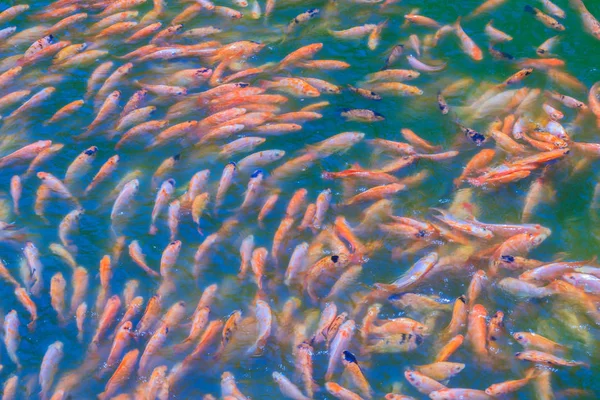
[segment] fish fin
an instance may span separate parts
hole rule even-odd
[[[439,208],[434,207],[430,207],[430,210],[437,212],[441,214],[444,216],[449,213],[448,212]],[[439,219],[441,218],[438,216],[433,216],[435,217]]]
[[[461,29],[461,25],[460,25],[462,17],[460,15],[451,26],[456,30],[457,29]]]
[[[397,291],[397,287],[396,286],[391,284],[375,283],[373,286],[376,290],[388,292],[393,292]]]
[[[273,82],[266,80],[261,80],[258,82],[258,86],[261,88],[266,89],[272,88],[277,85]]]

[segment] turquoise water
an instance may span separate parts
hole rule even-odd
[[[157,235],[147,234],[157,190],[151,187],[151,178],[161,161],[178,153],[182,157],[166,177],[176,179],[176,196],[183,194],[193,173],[210,169],[211,211],[223,166],[248,154],[241,154],[225,160],[215,157],[216,145],[193,148],[176,142],[148,151],[140,145],[114,150],[117,139],[109,140],[103,134],[109,123],[84,140],[75,139],[95,117],[93,106],[89,101],[71,117],[51,126],[42,124],[66,103],[82,98],[90,74],[101,61],[114,61],[115,68],[127,62],[118,57],[148,43],[124,44],[127,33],[101,42],[87,32],[96,12],[91,10],[89,19],[55,35],[59,38],[110,52],[92,65],[51,72],[49,58],[26,68],[2,95],[25,88],[33,93],[52,85],[57,91],[39,107],[16,120],[0,122],[0,156],[34,141],[48,139],[65,147],[39,169],[62,178],[69,164],[85,149],[95,144],[99,151],[90,171],[79,180],[84,188],[107,158],[119,154],[119,167],[88,197],[80,199],[85,211],[74,239],[76,263],[88,269],[91,283],[85,300],[92,310],[100,285],[98,270],[101,257],[112,252],[116,236],[110,221],[111,202],[105,198],[128,172],[141,170],[140,187],[127,220],[119,234],[141,243],[149,266],[158,271],[162,251],[170,241],[165,213],[159,218]],[[453,121],[455,109],[476,100],[486,84],[499,83],[518,70],[513,63],[494,60],[486,50],[485,24],[493,17],[494,25],[515,38],[496,47],[518,58],[536,58],[535,48],[554,33],[523,11],[524,2],[508,1],[495,11],[463,24],[463,28],[484,51],[484,61],[474,62],[460,50],[456,36],[449,34],[422,59],[447,61],[448,67],[440,73],[421,72],[421,77],[409,82],[425,91],[421,97],[384,96],[381,101],[366,100],[344,89],[339,95],[324,94],[315,99],[290,98],[280,112],[295,111],[317,101],[328,100],[321,119],[302,124],[302,131],[268,138],[257,150],[282,149],[286,157],[262,168],[266,175],[308,146],[344,131],[362,131],[367,139],[382,138],[404,142],[399,129],[408,127],[427,140],[448,150],[453,149],[460,133]],[[402,42],[409,54],[408,35],[423,37],[435,31],[424,27],[401,28],[404,14],[414,8],[445,25],[471,12],[480,2],[402,1],[381,11],[378,4],[358,4],[347,1],[329,2],[278,1],[269,21],[249,19],[249,7],[241,20],[232,21],[205,12],[185,23],[185,29],[213,25],[223,32],[202,40],[217,40],[224,44],[240,40],[257,40],[267,46],[247,61],[251,67],[277,61],[303,45],[322,41],[324,47],[314,58],[344,60],[352,66],[342,71],[289,70],[296,77],[319,77],[341,86],[359,86],[365,75],[380,70],[391,47]],[[175,272],[176,291],[162,301],[165,312],[176,301],[186,301],[187,317],[192,313],[205,287],[215,283],[220,286],[209,318],[225,320],[232,311],[241,309],[244,317],[252,317],[257,287],[250,275],[241,283],[237,278],[241,240],[253,233],[257,247],[271,248],[274,233],[283,218],[288,201],[296,189],[305,188],[312,203],[325,188],[332,188],[332,204],[339,205],[345,200],[342,182],[321,179],[323,171],[341,171],[355,163],[374,169],[381,157],[364,141],[343,152],[320,160],[314,165],[267,188],[281,190],[281,197],[261,228],[255,221],[259,207],[237,214],[250,174],[241,172],[234,181],[218,214],[210,211],[202,216],[201,236],[188,215],[182,215],[177,238],[183,242]],[[47,292],[52,275],[61,271],[67,282],[67,305],[70,301],[72,270],[47,248],[58,241],[58,224],[74,206],[68,201],[52,199],[46,207],[44,222],[33,211],[39,180],[34,176],[24,179],[20,216],[12,213],[9,186],[11,176],[25,173],[27,163],[0,169],[2,221],[13,222],[39,250],[46,290],[34,299],[40,316],[35,331],[27,331],[28,314],[14,296],[11,284],[0,285],[3,315],[14,309],[19,313],[22,340],[17,353],[23,367],[19,371],[2,349],[2,379],[18,374],[21,398],[38,398],[39,386],[25,391],[35,382],[46,347],[58,340],[64,343],[65,353],[54,382],[85,364],[87,349],[96,328],[98,315],[88,314],[83,345],[78,342],[74,317],[60,325]],[[507,333],[532,330],[569,347],[568,358],[589,363],[591,368],[553,368],[551,385],[556,393],[568,388],[588,389],[587,398],[597,398],[600,388],[593,378],[598,371],[597,328],[577,307],[549,298],[523,302],[502,292],[491,278],[478,300],[492,314],[499,309],[504,312]],[[552,229],[552,235],[527,257],[549,262],[560,257],[570,261],[588,260],[597,255],[598,241],[597,216],[589,208],[597,178],[595,161],[582,171],[573,174],[573,166],[583,156],[573,151],[567,159],[552,165],[551,184],[556,193],[554,201],[536,207],[532,221]],[[291,340],[277,341],[276,328],[260,358],[238,354],[217,366],[208,357],[171,392],[171,398],[197,398],[207,393],[220,396],[220,374],[225,371],[233,373],[243,394],[253,398],[282,398],[270,374],[279,370],[292,380],[295,371]],[[479,148],[464,143],[457,158],[438,162],[421,160],[395,174],[400,178],[427,170],[429,176],[421,185],[392,196],[394,215],[430,220],[430,207],[447,208],[457,194],[452,182]],[[411,353],[360,355],[365,346],[357,337],[350,344],[378,398],[393,390],[426,399],[406,382],[402,373],[408,366],[431,363],[438,349],[435,337],[450,321],[450,313],[443,314],[421,347]],[[369,257],[359,278],[335,300],[339,310],[351,311],[358,294],[367,291],[374,282],[391,282],[428,251],[437,250],[442,256],[457,251],[454,245],[438,244],[411,256],[392,260],[391,250],[406,243],[376,232],[361,237],[362,241],[383,240],[383,247]],[[555,2],[567,12],[561,41],[551,52],[566,62],[565,71],[581,80],[588,88],[600,79],[598,41],[584,32],[578,14],[564,1]],[[448,387],[486,388],[493,383],[522,377],[528,365],[511,357],[521,346],[508,335],[492,367],[480,366],[467,343],[449,360],[466,364],[465,369],[448,383]],[[286,242],[277,268],[271,259],[266,266],[264,283],[267,300],[276,316],[292,295],[302,300],[293,317],[296,329],[322,307],[300,291],[286,288],[280,281],[295,245],[318,240],[316,234],[294,232]],[[479,220],[496,223],[518,223],[528,189],[540,170],[524,180],[493,189],[474,188],[472,200]],[[138,88],[134,82],[161,84],[174,71],[187,68],[214,67],[201,58],[135,63],[131,73],[115,88],[121,91],[120,108]],[[438,296],[449,302],[466,292],[473,270],[488,267],[486,262],[471,261],[456,272],[434,277],[409,291]],[[138,294],[147,300],[157,291],[160,281],[148,277],[128,256],[126,247],[114,268],[109,293],[122,295],[126,282],[134,279],[140,282]],[[374,51],[367,49],[366,40],[335,40],[327,31],[387,20],[379,47]],[[191,272],[197,247],[231,216],[240,221],[224,240],[213,246],[200,278],[194,279]],[[436,92],[458,79],[469,77],[475,81],[464,95],[447,99],[453,113],[443,116],[437,108]],[[169,349],[187,336],[188,326],[173,329],[154,363],[170,368],[184,358]],[[24,243],[0,243],[0,258],[19,283]],[[550,81],[542,71],[535,71],[524,83],[528,88],[553,89],[587,102],[587,92],[568,89]],[[93,398],[103,390],[108,377],[97,379],[89,374],[70,390],[72,398]],[[59,20],[37,21],[30,17],[49,4],[36,0],[27,12],[0,27],[17,26],[17,33],[40,24],[51,25]],[[320,388],[315,398],[329,398],[324,388],[328,351],[324,346],[315,346],[314,377]],[[370,123],[346,121],[340,115],[342,108],[368,108],[385,116],[384,121]],[[326,215],[327,224],[342,214],[355,227],[368,204],[350,207],[332,207]],[[595,118],[587,117],[577,130],[568,130],[574,141],[598,142]],[[23,53],[36,37],[19,44],[0,47],[2,72],[13,66],[10,57]],[[321,8],[321,14],[286,36],[282,31],[294,17],[312,7]],[[156,106],[152,119],[162,119],[175,100],[149,96],[148,104]],[[189,4],[170,1],[161,20],[164,27]],[[384,305],[380,319],[407,315],[422,322],[428,318]],[[577,317],[577,327],[565,327],[555,309],[562,305]],[[483,132],[495,115],[471,122],[468,115],[461,115],[467,125]],[[210,114],[200,107],[185,118],[169,121],[171,125],[190,119],[199,120]],[[133,375],[120,392],[132,394],[142,379]],[[515,394],[515,398],[537,398],[531,384]],[[565,126],[575,119],[576,113],[563,106]],[[600,3],[587,1],[590,12],[600,18]],[[106,359],[111,340],[101,341],[101,361]],[[275,74],[268,72],[244,81],[254,84]],[[153,8],[149,2],[138,7],[139,19]],[[144,350],[145,340],[140,338],[127,348]],[[210,88],[206,84],[188,91],[194,95]],[[403,56],[395,68],[410,68]],[[339,368],[333,380],[344,385]],[[540,118],[539,106],[530,117]],[[358,184],[355,192],[371,187]],[[483,147],[494,148],[491,138]],[[1,112],[6,117],[16,106]],[[229,1],[223,5],[239,8]]]

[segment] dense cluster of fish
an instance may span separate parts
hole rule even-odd
[[[407,40],[388,49],[379,69],[348,85],[312,76],[352,67],[344,60],[318,58],[324,43],[308,43],[275,61],[259,64],[266,43],[222,40],[241,18],[258,20],[280,32],[271,47],[337,16],[337,0],[303,11],[282,27],[270,22],[283,3],[236,0],[225,6],[206,0],[182,1],[176,11],[161,0],[106,0],[59,0],[43,6],[16,5],[0,10],[0,108],[2,128],[0,170],[11,208],[3,211],[0,230],[0,275],[16,305],[3,311],[3,399],[30,398],[52,399],[85,398],[101,383],[100,399],[151,399],[188,398],[198,377],[220,384],[220,393],[202,393],[204,399],[242,400],[253,396],[252,371],[247,382],[238,386],[232,371],[274,353],[281,362],[266,366],[272,375],[271,398],[408,399],[421,395],[433,399],[494,399],[533,393],[536,399],[597,397],[585,385],[553,391],[553,377],[563,369],[586,370],[594,357],[580,348],[593,348],[600,317],[600,266],[595,261],[537,260],[527,256],[551,235],[551,229],[534,223],[537,208],[553,200],[558,171],[581,172],[600,156],[600,144],[573,140],[591,122],[600,127],[600,82],[589,87],[567,71],[565,61],[552,55],[552,49],[569,30],[582,29],[600,41],[600,24],[580,0],[570,0],[570,10],[581,18],[581,26],[562,25],[567,12],[548,0],[524,6],[523,14],[542,29],[564,32],[541,43],[532,58],[516,59],[498,48],[513,38],[490,20],[485,27],[487,53],[471,38],[470,21],[501,11],[507,0],[490,0],[447,25],[393,0],[355,0],[383,21],[326,32],[335,40],[366,41],[371,52],[379,48],[381,35],[396,21]],[[438,109],[452,124],[453,145],[444,148],[403,127],[398,141],[372,137],[362,132],[341,132],[317,143],[301,140],[293,155],[269,145],[282,135],[301,137],[304,124],[320,119],[331,107],[326,98],[343,92],[372,103],[418,101]],[[419,213],[403,212],[394,199],[415,189],[432,176],[430,164],[465,161],[448,206]],[[447,82],[442,72],[453,60],[433,59],[439,42],[454,40],[474,63],[488,57],[514,65],[516,72],[502,81],[476,83],[471,77]],[[475,196],[530,178],[520,221],[482,222]],[[360,145],[372,154],[369,166],[347,159],[347,168],[309,177],[323,189],[316,193],[300,186],[289,192],[283,187],[331,156],[347,154]],[[85,88],[71,89],[75,98],[23,133],[19,126],[48,110],[61,82],[84,66],[94,67]],[[111,224],[106,234],[112,244],[100,259],[90,259],[81,244],[80,224],[90,214]],[[21,223],[21,215],[34,215],[50,227],[61,208],[57,242],[42,250],[36,231]],[[64,125],[80,154],[64,169],[53,161],[68,149],[54,137],[42,137],[48,128]],[[209,282],[206,275],[227,268],[213,257],[225,245],[239,246],[239,273],[221,273],[221,281]],[[389,372],[390,381],[369,371],[383,352],[399,359],[414,353],[414,364]],[[56,334],[37,366],[25,357],[20,340]],[[467,367],[493,378],[499,371],[513,378],[485,386],[478,380],[459,388],[451,380]],[[532,329],[529,320],[542,309],[559,316],[567,338],[548,328]],[[386,120],[379,112],[364,108],[336,110],[344,119],[365,124]],[[146,154],[169,154],[150,177],[137,167]],[[378,283],[371,271],[381,258],[378,268],[402,272],[393,283]],[[531,75],[545,75],[556,89],[543,91],[527,85]],[[251,300],[239,298],[240,309],[223,309],[222,298],[246,295],[251,286]],[[182,299],[179,288],[192,283],[201,288],[194,299]],[[440,76],[435,85],[418,88],[420,74]],[[47,271],[49,252],[62,261],[60,271]],[[150,220],[136,212],[142,202],[153,202]],[[112,41],[128,44],[129,52],[114,54]],[[80,364],[64,361],[65,355],[81,351]],[[595,189],[592,210],[600,206],[600,186]],[[65,336],[80,342],[80,350],[64,344]],[[222,22],[223,28],[196,25],[207,21]],[[264,227],[269,220],[279,226],[271,233]],[[10,24],[14,20],[33,25],[25,29]],[[448,283],[437,295],[429,289]],[[163,248],[147,245],[157,237]],[[143,277],[156,283],[146,290]],[[404,173],[418,163],[420,171]]]

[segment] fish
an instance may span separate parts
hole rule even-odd
[[[111,214],[111,220],[113,221],[119,217],[124,213],[125,209],[133,199],[137,193],[139,188],[139,179],[133,179],[126,183],[122,188],[114,202]]]
[[[258,329],[258,336],[253,345],[248,348],[245,354],[252,355],[262,352],[271,333],[272,325],[272,314],[271,309],[267,303],[261,300],[257,300],[255,304],[255,312]]]
[[[220,358],[221,354],[225,351],[226,347],[230,342],[233,336],[238,329],[239,326],[242,319],[242,311],[236,310],[230,315],[225,324],[223,328],[221,342],[217,351],[213,357],[216,360]]]
[[[445,223],[454,229],[455,229],[473,236],[484,239],[490,239],[494,237],[493,232],[483,227],[476,225],[470,224],[469,221],[464,221],[456,218],[446,211],[437,208],[432,210],[440,214],[440,216],[433,216],[436,218]]]
[[[15,163],[22,162],[34,159],[45,150],[51,147],[53,141],[49,140],[41,140],[24,146],[21,148],[11,153],[0,158],[0,167],[6,167],[14,164]]]
[[[17,353],[21,339],[19,328],[20,324],[16,310],[11,310],[5,317],[3,325],[4,335],[4,342],[10,359],[20,370],[21,366]]]
[[[326,382],[325,387],[328,392],[333,396],[339,399],[348,400],[358,400],[362,398],[362,397],[355,393],[345,388],[334,382]]]
[[[342,362],[352,381],[355,387],[357,387],[366,400],[372,398],[373,394],[373,390],[367,380],[358,364],[356,357],[348,351],[344,351],[342,354]]]
[[[346,120],[350,121],[369,122],[382,121],[386,118],[384,116],[378,113],[371,110],[365,109],[345,109],[341,112],[341,116],[345,118]]]
[[[162,211],[164,207],[168,204],[173,193],[175,188],[175,179],[166,179],[161,185],[157,193],[153,209],[151,219],[152,217],[151,224],[149,229],[149,233],[153,235],[157,233],[158,229],[156,225],[157,218]]]
[[[216,213],[218,209],[221,205],[223,201],[223,197],[231,185],[232,181],[235,177],[239,167],[235,162],[231,162],[226,165],[224,169],[219,183],[219,187],[217,192],[214,209]]]
[[[528,384],[532,379],[536,377],[536,372],[531,373],[528,371],[525,377],[521,379],[515,380],[511,380],[495,384],[492,385],[485,390],[485,393],[491,396],[498,396],[516,391]]]
[[[429,393],[430,398],[433,400],[447,400],[465,398],[481,400],[490,400],[495,397],[490,396],[483,391],[475,389],[449,388],[444,389],[438,390]]]
[[[570,0],[569,2],[572,7],[578,12],[581,19],[586,32],[593,36],[593,37],[600,40],[600,22],[589,12],[584,4],[582,0]],[[557,12],[554,8],[551,12]],[[563,17],[557,16],[561,19]]]
[[[413,370],[405,370],[404,375],[407,381],[421,393],[424,394],[429,395],[434,392],[446,389],[444,385],[429,377],[417,371]]]
[[[537,47],[536,52],[539,56],[543,57],[547,57],[551,54],[549,53],[556,44],[558,44],[561,39],[562,38],[558,35],[550,38],[545,41],[539,46]]]
[[[553,29],[557,31],[564,31],[565,29],[564,25],[563,25],[555,19],[536,8],[529,5],[525,5],[524,8],[525,12],[532,14],[535,18],[547,27]]]
[[[438,255],[434,251],[419,260],[402,276],[390,284],[384,284],[378,283],[374,285],[375,289],[387,292],[399,292],[408,287],[416,283],[434,267],[438,260]]]
[[[515,353],[515,357],[520,360],[529,361],[535,363],[556,367],[564,366],[565,367],[573,367],[578,366],[589,367],[586,363],[578,361],[569,361],[561,358],[541,351],[533,350],[526,350],[528,351],[519,352]]]
[[[469,15],[469,18],[473,18],[485,13],[487,13],[499,7],[503,4],[504,4],[506,0],[486,0],[472,11]]]
[[[64,311],[65,311],[65,292],[67,283],[63,276],[59,271],[51,278],[50,289],[51,303],[52,307],[56,312],[61,323],[65,323],[64,322],[66,318]]]
[[[81,139],[88,137],[91,133],[93,131],[98,128],[101,124],[105,123],[109,117],[116,112],[121,95],[121,93],[118,89],[108,95],[100,107],[96,116],[85,132],[78,137]]]
[[[289,23],[285,29],[285,34],[291,34],[298,26],[307,22],[316,17],[320,15],[320,10],[316,8],[312,8],[298,15]],[[269,15],[271,7],[267,5],[265,13],[265,18]]]
[[[325,379],[330,380],[341,361],[341,357],[353,337],[356,326],[355,322],[352,320],[348,320],[341,325],[330,345],[329,359]]]
[[[273,372],[272,375],[273,379],[278,385],[282,394],[289,398],[297,400],[306,400],[310,398],[305,396],[304,396],[298,387],[294,384],[280,372]]]
[[[425,16],[411,13],[404,15],[405,20],[413,24],[430,28],[436,29],[441,27],[441,24],[433,19]]]
[[[445,362],[436,362],[436,363],[418,366],[415,366],[415,370],[416,370],[438,381],[443,381],[448,379],[452,377],[461,372],[464,368],[465,364],[461,363]]]
[[[103,392],[97,396],[101,399],[108,399],[119,390],[130,377],[133,372],[138,359],[139,353],[139,349],[133,349],[125,354],[116,370],[107,383]]]
[[[492,24],[493,20],[491,20],[486,24],[485,28],[485,32],[490,38],[494,43],[511,41],[513,38],[509,35],[503,32],[492,26]]]
[[[40,396],[43,400],[48,398],[49,391],[52,385],[60,363],[64,355],[64,346],[62,342],[56,341],[49,346],[44,355],[40,369],[39,378],[39,383],[41,387]]]
[[[540,335],[534,333],[526,332],[517,332],[512,335],[516,341],[527,349],[536,349],[550,353],[558,353],[566,351],[566,346],[557,343]]]
[[[483,58],[483,52],[469,36],[465,33],[460,24],[461,18],[459,17],[456,21],[453,26],[456,34],[461,42],[461,47],[465,53],[471,57],[475,61],[481,61]]]

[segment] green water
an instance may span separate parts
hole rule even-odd
[[[177,196],[185,192],[190,178],[197,170],[210,169],[209,187],[213,200],[223,168],[228,161],[239,161],[246,153],[226,160],[214,158],[215,145],[198,151],[173,143],[151,151],[129,146],[119,151],[99,132],[82,142],[74,139],[93,120],[93,107],[89,102],[73,116],[56,125],[44,126],[43,122],[64,105],[83,96],[88,78],[96,65],[50,73],[48,60],[26,67],[18,80],[1,94],[27,88],[34,93],[46,86],[56,86],[56,93],[39,108],[16,121],[0,125],[0,156],[36,140],[48,139],[66,146],[41,169],[61,178],[74,157],[93,144],[100,149],[91,171],[81,180],[85,185],[108,158],[118,153],[121,161],[116,172],[87,198],[81,200],[85,213],[74,241],[78,248],[76,261],[90,272],[90,287],[86,300],[92,309],[99,286],[98,265],[102,256],[111,253],[115,237],[109,226],[112,203],[104,204],[104,198],[126,173],[139,168],[143,173],[131,216],[121,234],[141,243],[149,265],[157,271],[162,251],[170,241],[164,213],[158,222],[159,234],[147,234],[156,191],[150,188],[151,175],[165,158],[181,153],[181,159],[169,176],[176,180]],[[402,141],[399,129],[407,127],[431,142],[448,149],[459,134],[451,116],[439,113],[435,96],[438,90],[459,78],[472,77],[476,87],[484,82],[499,83],[517,70],[512,63],[493,60],[485,50],[487,39],[482,30],[491,17],[496,27],[515,37],[513,41],[496,46],[517,58],[536,57],[535,48],[554,33],[523,11],[524,1],[510,1],[488,15],[463,23],[464,30],[484,49],[484,60],[476,64],[460,50],[456,37],[450,34],[430,51],[430,59],[447,61],[448,67],[441,73],[423,73],[411,83],[425,91],[419,98],[386,96],[380,101],[369,101],[349,92],[312,99],[290,99],[281,112],[294,111],[315,101],[328,100],[322,119],[305,123],[301,132],[271,137],[257,149],[285,149],[284,159],[263,168],[267,176],[277,166],[297,155],[302,148],[344,131],[364,131],[366,139],[379,138]],[[324,42],[324,47],[316,58],[344,60],[352,65],[345,71],[293,71],[294,75],[317,77],[341,86],[360,82],[366,74],[380,70],[391,46],[406,42],[412,32],[422,38],[433,30],[421,27],[400,28],[405,13],[412,9],[446,24],[474,9],[480,1],[403,1],[380,11],[379,6],[339,1],[335,7],[320,1],[279,1],[268,22],[247,17],[234,22],[204,13],[185,24],[185,29],[211,25],[224,31],[207,39],[227,43],[239,40],[256,40],[268,45],[248,62],[255,66],[281,59],[291,51],[309,43]],[[211,319],[225,319],[233,310],[240,309],[246,317],[252,315],[256,286],[250,277],[240,283],[236,277],[240,262],[239,247],[243,238],[253,233],[257,246],[269,249],[292,192],[305,187],[311,203],[323,189],[332,188],[334,204],[344,201],[341,182],[321,180],[322,171],[341,171],[356,162],[367,168],[378,158],[364,142],[346,152],[328,157],[277,185],[283,194],[261,229],[256,222],[257,208],[243,215],[231,235],[210,250],[209,260],[199,280],[190,277],[194,254],[205,236],[199,235],[189,216],[182,216],[178,237],[183,244],[176,266],[177,292],[163,301],[164,309],[180,299],[186,302],[190,316],[204,288],[218,282],[219,292],[211,310]],[[597,255],[599,229],[589,206],[597,179],[596,162],[577,174],[572,174],[571,160],[555,166],[551,181],[556,192],[555,202],[538,207],[532,220],[551,229],[553,234],[540,246],[529,257],[550,262],[561,254],[569,260],[585,260]],[[595,379],[599,364],[598,329],[582,315],[579,330],[567,329],[554,314],[550,299],[519,302],[490,284],[479,300],[490,312],[505,311],[507,332],[533,330],[570,347],[570,357],[591,364],[591,368],[553,369],[552,389],[580,388],[590,390],[589,398],[600,396],[600,386]],[[96,325],[97,315],[88,315],[84,345],[78,342],[74,319],[62,327],[58,322],[47,292],[35,299],[40,317],[35,332],[26,331],[27,313],[16,299],[11,285],[0,285],[0,309],[4,315],[14,308],[20,314],[22,342],[17,353],[23,366],[19,372],[2,349],[0,381],[15,373],[20,377],[20,398],[25,398],[27,382],[37,376],[46,347],[59,339],[65,344],[65,355],[55,381],[82,364]],[[243,393],[253,398],[282,398],[270,374],[279,370],[291,379],[294,374],[294,359],[289,344],[281,346],[272,337],[262,357],[237,357],[218,367],[207,361],[172,391],[172,398],[192,399],[208,393],[220,396],[220,376],[223,371],[233,372]],[[24,173],[26,165],[0,169],[0,193],[4,214],[1,218],[23,228],[40,251],[46,288],[55,272],[62,272],[67,282],[67,305],[71,294],[71,269],[50,252],[47,245],[58,241],[58,224],[73,205],[54,198],[46,208],[46,223],[34,214],[33,207],[39,182],[34,176],[24,181],[20,217],[10,211],[9,181],[12,175]],[[421,185],[393,197],[394,213],[424,220],[430,207],[447,207],[457,193],[451,182],[479,149],[465,145],[456,159],[439,162],[422,160],[396,174],[400,177],[426,170],[431,176]],[[579,17],[564,0],[556,1],[567,13],[563,38],[552,52],[567,62],[565,70],[582,81],[588,88],[599,79],[600,48],[598,41],[583,31]],[[435,334],[414,352],[358,358],[379,399],[399,382],[404,394],[425,398],[406,383],[402,372],[410,365],[431,363],[435,354]],[[493,383],[521,377],[528,365],[510,357],[522,347],[512,342],[504,347],[508,362],[487,371],[475,362],[467,344],[450,359],[467,366],[447,386],[484,389]],[[474,203],[480,210],[479,220],[497,223],[519,223],[524,197],[538,170],[530,178],[493,190],[475,189]],[[341,311],[352,309],[350,295],[376,282],[387,282],[397,277],[425,253],[393,262],[390,249],[402,243],[375,233],[373,239],[384,239],[384,247],[371,256],[358,280],[335,301]],[[278,272],[272,262],[267,265],[265,284],[270,305],[276,315],[290,296],[298,296],[303,302],[294,317],[301,322],[310,311],[321,307],[304,295],[275,282],[274,277],[281,274],[295,245],[315,237],[306,231],[287,240]],[[160,83],[173,70],[210,66],[193,59],[136,63],[131,73],[117,88],[122,92],[121,107],[137,88],[133,82]],[[121,294],[127,280],[135,279],[140,282],[139,294],[148,300],[160,284],[146,275],[130,259],[125,248],[111,278],[111,293]],[[250,174],[238,174],[219,214],[209,213],[201,218],[204,235],[215,233],[241,202]],[[484,266],[474,265],[467,271],[428,281],[413,291],[438,295],[449,301],[466,292],[471,271]],[[342,29],[389,20],[376,51],[368,50],[365,40],[342,40],[331,38],[326,29]],[[386,116],[384,121],[372,123],[346,122],[340,115],[341,108],[369,108]],[[117,57],[141,46],[122,44],[123,35],[97,45],[111,54],[98,62],[113,60],[116,68],[125,62]],[[23,245],[0,244],[0,258],[18,280]],[[588,94],[559,87],[538,70],[526,82],[528,88],[555,89],[585,101]],[[283,39],[283,29],[294,17],[312,7],[321,8],[322,15]],[[107,379],[86,378],[71,392],[72,398],[93,398],[102,391]],[[320,388],[315,398],[329,398],[323,387],[328,354],[324,347],[314,349],[315,379]],[[86,33],[89,23],[80,23],[56,36],[61,40],[94,45],[94,39]],[[182,359],[167,350],[185,337],[188,331],[182,327],[171,334],[159,359],[170,368]],[[27,17],[49,4],[45,1],[32,1],[30,11],[0,27],[17,26],[17,32],[40,23]],[[577,133],[570,132],[575,141],[598,142],[598,129],[589,117]],[[355,227],[365,206],[329,210],[326,222],[342,214]],[[150,98],[150,104],[158,107],[152,119],[161,119],[173,101]],[[188,5],[169,0],[163,26]],[[15,47],[1,47],[0,59],[23,53],[31,41]],[[451,108],[468,104],[476,88],[472,87],[465,96],[448,99]],[[531,384],[515,394],[515,398],[536,398]],[[600,2],[586,1],[591,13],[600,17]],[[381,318],[405,315],[386,305]],[[470,125],[482,131],[493,118],[484,118]],[[185,119],[203,119],[207,111],[198,108]],[[122,391],[131,394],[138,383],[133,376]],[[576,117],[574,111],[564,108],[566,125]],[[449,313],[437,323],[438,331],[449,322]],[[149,3],[137,8],[142,16],[153,7]],[[356,338],[350,348],[358,355],[361,345]],[[404,57],[396,68],[410,68]],[[246,81],[252,83],[268,78],[267,74]],[[143,351],[144,341],[131,344]],[[197,93],[209,87],[205,85],[189,93]],[[29,398],[38,398],[39,386]],[[14,4],[2,2],[0,10]],[[224,0],[221,5],[237,7]]]

